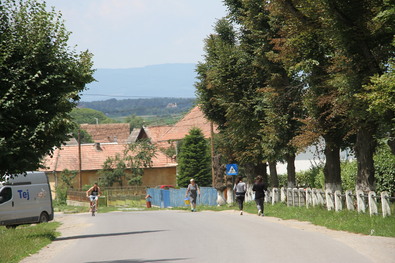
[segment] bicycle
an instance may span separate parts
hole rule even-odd
[[[91,196],[93,195],[89,196],[90,201],[91,203],[91,207],[90,205],[92,216],[95,216],[96,210],[97,212],[96,207],[96,196]]]

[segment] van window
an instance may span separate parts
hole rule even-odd
[[[12,197],[12,191],[10,187],[6,187],[2,189],[0,193],[0,197],[4,197],[2,198],[0,198],[0,203],[3,203],[9,201]]]

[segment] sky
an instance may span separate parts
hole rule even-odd
[[[204,39],[213,32],[213,27],[216,21],[226,15],[226,9],[221,0],[46,0],[47,6],[61,12],[67,30],[72,32],[69,41],[69,46],[74,47],[78,51],[89,50],[94,56],[94,68],[131,68],[170,63],[197,63],[203,60]]]

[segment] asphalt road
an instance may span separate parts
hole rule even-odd
[[[138,263],[145,262],[240,262],[287,262],[298,263],[317,262],[321,263],[330,262],[355,262],[362,263],[375,261],[360,253],[352,247],[321,231],[307,231],[302,228],[296,228],[274,222],[264,217],[248,214],[241,216],[236,212],[203,212],[169,211],[156,211],[117,212],[100,214],[94,217],[87,214],[66,215],[69,219],[64,222],[62,235],[47,248],[43,250],[35,257],[28,258],[21,262],[49,262],[53,263],[96,262]]]

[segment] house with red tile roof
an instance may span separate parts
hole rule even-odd
[[[200,128],[206,138],[211,138],[211,124],[205,117],[203,113],[197,105],[178,122],[172,126],[160,126],[146,127],[139,129],[134,129],[131,133],[129,124],[84,124],[80,126],[91,135],[95,143],[91,144],[82,144],[79,148],[78,144],[68,144],[59,148],[55,149],[52,157],[46,156],[44,163],[47,169],[42,169],[48,174],[53,187],[60,173],[66,169],[73,171],[79,171],[81,167],[80,177],[76,178],[75,188],[86,185],[90,185],[96,182],[100,182],[100,178],[98,174],[108,157],[113,157],[118,153],[122,153],[128,143],[132,143],[147,138],[159,148],[167,148],[171,146],[174,141],[178,141],[184,138],[192,128]],[[144,186],[167,185],[176,185],[176,170],[177,164],[175,160],[166,156],[162,151],[157,151],[157,155],[152,161],[152,168],[145,168],[142,180]],[[213,132],[218,132],[217,127],[213,124]]]
[[[218,133],[217,125],[211,123],[204,115],[199,106],[195,106],[179,121],[175,125],[171,126],[164,126],[144,127],[145,130],[151,142],[158,146],[159,149],[165,149],[171,147],[175,147],[178,141],[182,140],[189,132],[193,128],[199,128],[202,132],[205,138],[208,139],[212,137],[212,133]]]
[[[193,128],[197,128],[201,129],[203,134],[205,138],[211,138],[211,123],[204,115],[202,111],[199,106],[196,106],[188,112],[182,119],[169,129],[164,131],[162,135],[160,135],[156,142],[166,141],[173,140],[180,140],[184,138],[189,132]],[[213,124],[213,132],[218,134],[218,129],[217,125]]]
[[[95,143],[91,144],[82,144],[80,148],[76,145],[66,145],[56,149],[55,150],[52,157],[47,156],[44,161],[45,169],[41,169],[49,175],[50,181],[54,184],[57,180],[60,173],[67,169],[71,171],[79,171],[81,166],[80,178],[78,177],[74,183],[74,188],[80,188],[80,186],[89,185],[93,184],[95,182],[100,182],[98,171],[101,170],[104,163],[108,157],[113,157],[117,154],[121,153],[125,150],[126,144],[108,143]],[[161,152],[157,151],[156,155],[152,160],[152,167],[144,169],[144,174],[142,180],[143,185],[148,186],[163,185],[161,184],[172,185],[176,185],[176,163]]]

